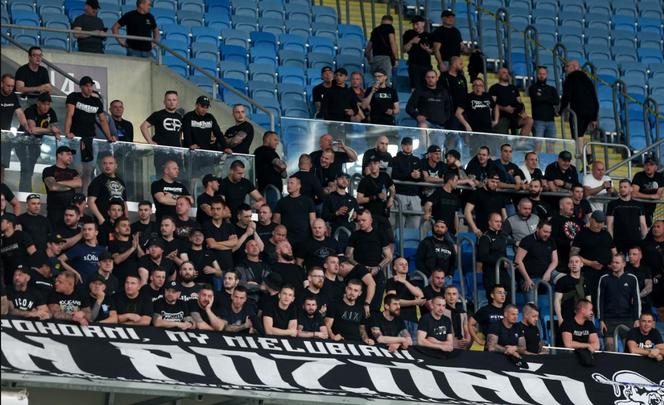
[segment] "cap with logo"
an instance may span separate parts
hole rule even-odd
[[[446,17],[455,16],[455,14],[451,9],[447,9],[443,11],[442,10],[441,17]]]
[[[72,203],[74,204],[78,204],[86,201],[86,196],[83,194],[79,193],[75,193],[73,197],[72,198]]]
[[[69,153],[76,154],[76,150],[72,149],[69,147],[65,145],[58,147],[56,151],[56,154],[65,153],[65,152]]]
[[[164,287],[164,289],[171,289],[180,292],[181,290],[180,284],[178,282],[174,281],[169,281]]]
[[[15,267],[14,272],[19,271],[29,275],[30,273],[30,269],[22,264],[17,264]]]
[[[27,196],[26,201],[27,202],[31,200],[36,199],[40,200],[41,198],[40,194],[32,193]]]
[[[441,152],[441,148],[437,145],[430,145],[427,150],[427,153],[437,153]]]
[[[67,241],[59,234],[50,234],[48,237],[47,242],[50,243],[61,244],[59,243],[64,243]]]
[[[208,96],[202,95],[197,98],[196,103],[197,104],[203,107],[209,107],[210,105],[210,100]]]

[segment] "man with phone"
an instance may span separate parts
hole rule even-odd
[[[371,88],[367,89],[362,100],[361,105],[363,109],[370,109],[370,122],[375,124],[388,125],[395,125],[395,118],[400,112],[398,96],[397,92],[394,88],[386,85],[389,77],[385,70],[379,68],[374,70],[373,75],[375,81]]]

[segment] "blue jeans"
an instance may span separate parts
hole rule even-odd
[[[535,137],[556,138],[556,130],[555,121],[534,121],[533,128],[533,133]]]
[[[151,56],[151,51],[145,51],[135,50],[130,48],[126,48],[127,56],[139,57],[144,58],[150,58]]]

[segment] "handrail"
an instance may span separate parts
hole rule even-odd
[[[403,209],[401,204],[398,199],[394,199],[393,207],[396,207],[397,211],[397,225],[399,233],[400,238],[399,249],[400,257],[404,257],[405,246],[404,248],[405,240],[404,229],[405,227],[403,215]]]
[[[587,61],[582,65],[582,70],[587,71],[591,73],[590,77],[593,82],[595,89],[595,93],[597,93],[598,83],[596,71],[597,71],[596,67],[592,62],[588,61]]]
[[[351,232],[348,228],[341,226],[335,231],[333,237],[337,242],[339,241],[339,237],[341,232],[346,233],[348,237],[350,237],[352,233]]]
[[[660,146],[664,143],[664,137],[654,143],[639,151],[633,155],[622,161],[617,163],[606,170],[604,173],[608,175],[619,167],[643,155],[649,151]],[[651,203],[656,202],[653,200],[647,200]],[[646,200],[638,200],[640,201],[644,201]]]
[[[644,126],[646,137],[651,142],[655,142],[660,139],[659,116],[659,106],[656,100],[650,97],[646,97],[643,102],[644,120]],[[649,118],[652,113],[655,121],[655,137],[652,136],[652,130],[649,124],[650,123]],[[658,161],[662,159],[661,150],[657,149],[656,153]]]
[[[572,110],[568,105],[561,113],[561,138],[566,140],[565,125],[569,119],[572,119],[573,127],[580,131],[577,127],[578,123],[577,115],[574,110]],[[570,139],[574,139],[574,134],[570,134]]]
[[[628,332],[632,329],[629,328],[631,327],[624,324],[619,324],[614,330],[613,336],[614,342],[615,347],[613,348],[617,349],[617,343],[620,339],[620,333],[623,332]]]
[[[527,94],[528,89],[531,85],[532,79],[535,76],[533,70],[532,57],[534,56],[535,61],[534,66],[540,66],[539,53],[537,46],[535,46],[533,54],[535,55],[531,55],[531,49],[530,44],[534,43],[538,43],[538,32],[535,26],[529,24],[524,30],[523,36],[524,42],[524,49],[526,65],[526,74],[525,89]]]
[[[508,270],[512,270],[510,272],[511,302],[512,304],[516,304],[516,287],[515,270],[514,263],[509,259],[505,257],[501,257],[496,263],[495,268],[495,275],[496,283],[500,284],[500,270],[503,263],[508,263]],[[490,286],[485,286],[485,288],[490,288]]]
[[[533,288],[535,289],[535,304],[537,304],[539,300],[538,291],[540,285],[544,285],[548,291],[549,311],[550,333],[550,345],[555,347],[555,322],[554,318],[553,289],[550,283],[543,280],[539,280]]]
[[[476,260],[476,246],[474,241],[467,236],[457,236],[457,268],[462,269],[463,262],[461,253],[462,251],[463,243],[466,242],[471,246],[472,262],[472,269],[471,267],[473,282],[473,288],[472,295],[475,308],[477,308],[479,304],[478,288],[477,283]],[[461,277],[464,278],[462,271]]]
[[[75,83],[78,83],[78,80],[68,73],[63,70],[53,63],[47,60],[46,58],[42,57],[42,62],[47,66],[54,70],[63,76]],[[29,49],[25,47],[5,32],[0,32],[0,35],[5,39],[12,43],[13,45],[27,53]],[[0,28],[2,25],[0,23]]]
[[[216,83],[256,108],[268,115],[270,119],[270,130],[274,132],[276,123],[274,113],[252,99],[248,97],[228,84],[224,81],[214,76],[190,60],[182,56],[171,48],[158,41],[153,38],[148,38],[139,36],[114,34],[105,32],[97,32],[88,35],[95,36],[120,39],[129,39],[150,42],[163,49],[181,61],[187,64],[207,78]],[[45,32],[50,32],[72,34],[79,34],[82,32],[73,30],[48,27],[40,27],[9,24],[0,24],[0,28],[18,29]],[[161,65],[161,54],[158,53],[159,60],[157,62]],[[215,90],[213,85],[213,97],[216,97]]]
[[[562,61],[564,62],[567,61],[567,49],[562,43],[558,43],[552,48],[553,64],[554,77],[556,88],[559,94],[561,94],[562,90],[561,86],[563,77],[560,66],[559,62]]]
[[[631,149],[627,145],[602,142],[591,141],[584,145],[582,154],[584,169],[584,175],[587,175],[589,172],[589,166],[587,160],[586,154],[588,146],[603,146],[606,154],[608,147],[619,148],[625,149],[627,153],[628,158],[631,157]],[[628,163],[628,178],[631,179],[633,178],[632,173],[632,166],[631,159]],[[604,161],[608,162],[608,159]]]
[[[623,80],[617,79],[611,84],[612,94],[612,104],[614,112],[614,118],[616,129],[619,134],[624,136],[625,144],[630,145],[631,143],[629,125],[629,115],[627,103],[627,87]],[[621,117],[620,108],[620,102],[618,94],[618,87],[620,87],[620,96],[622,96],[624,101],[625,123],[623,128]]]
[[[508,69],[511,73],[512,62],[511,57],[511,31],[509,28],[509,14],[506,8],[501,7],[496,10],[495,18],[498,53],[498,57],[502,62]]]

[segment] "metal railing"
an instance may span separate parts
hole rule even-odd
[[[184,57],[178,52],[158,41],[152,38],[148,38],[139,36],[123,35],[104,32],[97,32],[93,33],[84,32],[86,35],[100,37],[150,42],[189,66],[202,75],[218,85],[224,88],[224,91],[229,91],[257,109],[267,114],[270,120],[270,130],[274,131],[276,126],[276,120],[273,112],[254,100],[248,97],[221,79],[214,76],[204,69],[189,59]],[[12,30],[25,30],[41,32],[49,32],[67,34],[70,38],[71,44],[71,37],[81,33],[81,31],[66,29],[47,27],[40,27],[9,24],[0,24],[0,28]],[[162,52],[157,51],[157,63],[162,65]],[[212,85],[212,97],[216,99],[216,86]],[[8,37],[3,32],[3,37]]]
[[[462,254],[464,241],[470,245],[472,258],[471,267],[473,285],[472,296],[474,305],[477,310],[479,303],[479,298],[477,280],[477,276],[476,265],[477,261],[476,254],[476,245],[474,241],[467,236],[457,236],[457,269],[462,270],[463,266],[463,261]],[[461,279],[465,281],[465,277],[462,271],[461,273]]]
[[[628,332],[631,330],[631,326],[620,324],[615,329],[613,335],[614,343],[616,351],[617,351],[618,346],[618,342],[622,340],[621,339],[620,334],[624,332]],[[551,344],[554,345],[553,341]]]
[[[498,54],[498,58],[500,63],[511,71],[512,69],[512,59],[511,52],[512,48],[511,41],[511,32],[509,23],[510,17],[507,9],[500,7],[496,12],[495,19]]]
[[[615,148],[624,149],[626,153],[628,159],[630,158],[632,153],[630,148],[627,145],[592,141],[585,144],[583,148],[582,156],[584,169],[584,175],[589,174],[589,167],[587,159],[587,151],[588,147],[600,146],[603,147],[605,156],[605,162],[608,162],[608,148]],[[633,178],[632,173],[632,167],[631,160],[629,160],[628,165],[628,178],[631,179]]]
[[[535,289],[535,304],[539,303],[539,286],[544,285],[548,291],[549,311],[549,322],[550,332],[548,333],[549,341],[551,346],[555,346],[555,330],[554,307],[553,301],[554,299],[554,293],[553,288],[550,283],[543,280],[539,280],[533,288]]]
[[[639,151],[627,158],[621,161],[606,169],[605,174],[609,175],[610,173],[614,171],[618,168],[626,164],[631,164],[631,161],[642,156],[652,150],[661,147],[664,143],[664,138],[658,140],[654,143]],[[647,201],[652,203],[656,201],[651,200]]]
[[[539,51],[537,46],[535,46],[531,53],[531,44],[538,44],[538,32],[535,26],[529,24],[524,30],[523,34],[524,44],[524,48],[526,67],[525,89],[526,95],[534,77],[535,77],[535,73],[533,69],[534,66],[539,66],[540,64]]]
[[[643,102],[644,122],[644,126],[647,143],[648,146],[652,142],[658,141],[661,137],[659,123],[660,119],[659,114],[659,106],[656,100],[650,97],[646,97]],[[655,135],[653,138],[652,130],[650,124],[650,119],[652,115],[654,122],[655,131]],[[655,153],[656,153],[658,161],[661,161],[662,155],[661,148],[658,148]]]
[[[495,279],[497,284],[501,284],[500,277],[500,271],[503,266],[503,262],[507,264],[507,269],[510,275],[511,301],[512,304],[516,304],[516,282],[515,267],[513,261],[505,257],[501,257],[496,263],[495,268]],[[483,271],[490,271],[490,269],[483,269]],[[490,286],[485,286],[486,289]]]
[[[563,74],[560,63],[562,61],[567,61],[567,49],[562,43],[558,43],[552,48],[553,62],[553,67],[555,86],[557,90],[558,94],[562,94],[562,84]]]
[[[614,115],[615,128],[619,136],[624,136],[624,139],[627,145],[631,144],[629,124],[629,115],[627,103],[627,86],[622,80],[618,79],[611,84],[612,94],[612,104]],[[623,127],[621,111],[621,107],[624,107],[625,119]]]

